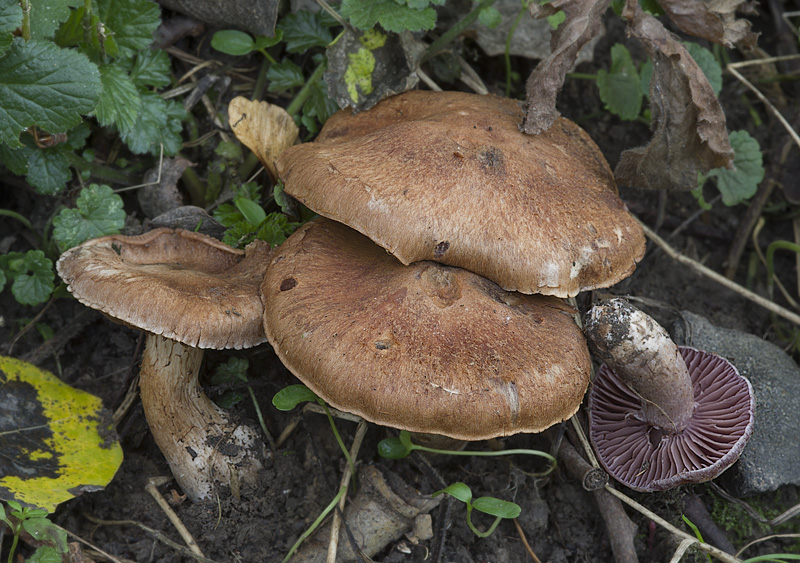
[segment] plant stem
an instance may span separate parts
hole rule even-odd
[[[332,511],[341,498],[347,491],[347,487],[345,486],[340,488],[339,492],[324,510],[320,514],[312,524],[298,539],[287,554],[282,563],[286,563],[298,549],[302,542],[310,536],[322,522],[327,515]]]
[[[267,55],[266,51],[263,51],[263,54],[269,58],[262,61],[253,90],[252,99],[254,101],[259,101],[263,97],[266,84],[266,75],[271,63],[270,60],[272,58]],[[274,64],[274,59],[271,60]]]
[[[83,22],[84,40],[87,45],[91,45],[92,33],[92,27],[91,23],[92,15],[92,4],[91,0],[84,0],[84,11]]]
[[[336,426],[333,418],[327,405],[324,401],[317,401],[321,404],[329,421],[336,440],[346,459],[350,468],[353,486],[354,492],[356,488],[356,473],[354,463],[351,456],[340,435]]]
[[[505,45],[504,56],[506,71],[506,89],[505,91],[506,97],[510,97],[511,85],[511,70],[510,51],[511,41],[514,33],[527,9],[527,5],[523,5],[512,24],[507,35]]]
[[[428,48],[420,61],[421,64],[429,60],[451,42],[467,28],[472,23],[477,19],[481,10],[494,4],[495,0],[481,0],[477,6],[468,14],[459,21],[431,44]]]
[[[63,151],[63,153],[69,161],[70,165],[81,171],[89,170],[92,177],[102,180],[120,184],[134,184],[138,181],[134,176],[127,174],[117,169],[88,162],[78,155],[71,151]]]
[[[21,28],[21,33],[22,37],[26,42],[30,40],[31,36],[30,23],[30,18],[31,4],[29,0],[20,0],[20,5],[22,9],[23,13],[23,18]]]
[[[322,61],[316,68],[292,101],[286,109],[286,110],[293,118],[302,108],[311,92],[311,88],[322,76],[326,68],[326,62]]]
[[[21,223],[27,228],[32,231],[34,230],[31,222],[27,218],[20,214],[16,212],[10,210],[4,209],[0,209],[0,216],[6,216],[15,219]]]
[[[582,73],[567,73],[567,77],[575,79],[590,80],[594,80],[598,79],[596,74]]]

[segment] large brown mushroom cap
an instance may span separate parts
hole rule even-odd
[[[405,266],[360,234],[340,224],[322,218],[299,229],[276,252],[263,283],[262,294],[265,304],[265,331],[279,358],[298,378],[334,407],[358,414],[369,421],[401,429],[441,434],[460,439],[475,440],[524,432],[538,432],[571,416],[578,409],[588,383],[590,361],[586,343],[567,306],[557,298],[506,292],[492,282],[468,271],[429,261]]]
[[[752,432],[754,417],[754,402],[752,388],[748,380],[740,375],[732,364],[719,356],[687,347],[681,347],[680,351],[687,366],[694,391],[694,407],[692,416],[682,431],[673,434],[664,432],[637,415],[641,410],[641,398],[627,387],[611,369],[604,365],[599,370],[589,393],[590,421],[590,436],[599,460],[611,476],[632,489],[645,492],[665,490],[682,484],[703,482],[715,478],[737,460]]]
[[[588,289],[610,286],[630,275],[645,249],[644,233],[617,195],[613,175],[598,148],[583,130],[567,119],[560,119],[546,132],[532,137],[519,131],[522,113],[515,100],[453,92],[411,91],[386,99],[371,109],[355,115],[341,110],[327,121],[317,141],[288,148],[275,162],[287,192],[318,213],[351,226],[391,252],[404,264],[427,259],[464,268],[493,280],[507,290],[567,297]]]
[[[180,229],[159,228],[139,236],[112,235],[91,240],[65,252],[56,264],[59,274],[79,301],[125,323],[194,347],[215,349],[251,347],[265,341],[261,320],[263,308],[258,295],[258,290],[268,263],[271,251],[268,243],[257,241],[248,246],[244,251],[232,248],[208,236]]]

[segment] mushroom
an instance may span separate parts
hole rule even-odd
[[[620,298],[594,305],[587,316],[585,331],[592,350],[605,363],[598,372],[589,392],[590,436],[599,460],[610,476],[636,491],[661,491],[683,484],[707,481],[716,477],[737,460],[752,432],[754,413],[754,401],[752,387],[730,362],[714,354],[676,345],[656,321]]]
[[[612,173],[598,148],[583,130],[569,120],[560,119],[547,132],[534,136],[519,132],[522,113],[516,101],[491,95],[482,96],[457,92],[410,91],[385,99],[371,109],[354,115],[348,110],[338,112],[327,121],[316,141],[288,148],[275,161],[286,192],[319,214],[351,226],[394,254],[404,265],[428,259],[464,268],[494,281],[506,290],[568,297],[584,290],[610,286],[630,275],[645,249],[644,233],[618,196]]]
[[[440,434],[461,440],[479,440],[525,432],[538,432],[573,415],[578,409],[588,384],[590,361],[584,337],[574,321],[572,309],[556,297],[508,292],[489,280],[463,269],[423,260],[406,267],[367,238],[341,224],[322,218],[304,225],[277,249],[260,289],[265,306],[264,323],[265,335],[286,367],[318,395],[336,408],[357,414],[374,423],[417,432]]]
[[[204,349],[247,348],[265,341],[261,321],[263,309],[258,292],[271,251],[268,243],[256,241],[243,251],[232,248],[208,236],[180,229],[159,228],[140,236],[113,235],[92,240],[66,251],[57,262],[57,271],[80,302],[124,323],[147,331],[147,336],[140,374],[140,394],[148,424],[178,483],[193,501],[209,498],[216,482],[230,486],[232,480],[247,485],[257,483],[264,449],[258,431],[247,424],[236,421],[207,397],[199,384],[198,375]]]

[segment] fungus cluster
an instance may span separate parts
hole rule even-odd
[[[609,286],[630,275],[644,251],[644,233],[618,197],[612,174],[599,149],[577,125],[562,118],[546,133],[532,137],[518,131],[522,113],[515,101],[494,96],[411,91],[387,99],[359,115],[343,110],[330,118],[315,142],[290,147],[276,160],[277,169],[288,193],[323,217],[294,233],[274,255],[262,288],[265,334],[284,364],[302,381],[332,405],[382,425],[473,440],[542,430],[571,416],[578,409],[589,380],[590,360],[586,343],[562,298],[590,288]]]

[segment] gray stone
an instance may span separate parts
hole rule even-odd
[[[778,347],[753,335],[734,330],[716,327],[703,317],[683,310],[680,319],[674,323],[670,331],[676,343],[715,353],[731,361],[743,376],[748,378],[754,390],[756,408],[753,433],[739,460],[719,478],[719,483],[734,495],[744,496],[768,492],[787,484],[800,485],[800,367]]]

